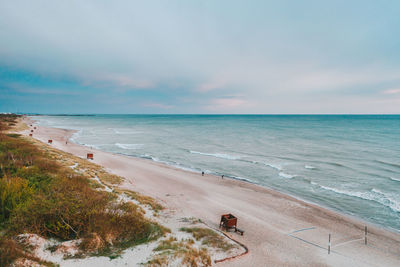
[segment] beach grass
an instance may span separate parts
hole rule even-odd
[[[179,262],[179,265],[195,267],[200,266],[211,266],[211,258],[207,249],[203,247],[197,248],[193,246],[194,240],[192,239],[178,240],[174,237],[170,236],[169,238],[162,240],[159,245],[153,250],[160,253],[155,255],[151,260],[147,262],[147,266],[169,266],[168,264],[175,261]]]
[[[88,179],[91,173],[81,173],[60,163],[63,155],[52,149],[44,149],[33,142],[17,134],[6,133],[13,125],[17,125],[18,117],[13,115],[1,115],[0,120],[0,225],[1,232],[0,239],[0,265],[5,266],[19,258],[29,259],[35,262],[40,262],[28,249],[15,242],[15,236],[25,233],[35,234],[47,238],[53,238],[60,241],[81,239],[80,248],[83,255],[114,255],[125,248],[157,239],[165,233],[166,229],[154,222],[144,217],[141,208],[134,203],[118,201],[116,193],[97,190],[92,181]],[[103,170],[97,170],[94,166],[90,166],[90,172],[95,172],[103,182],[114,184],[120,182],[119,177],[107,173]],[[148,198],[135,196],[150,205],[156,205]],[[70,159],[64,163],[71,163]],[[85,168],[89,169],[86,163]]]
[[[219,235],[218,233],[211,229],[199,227],[184,227],[179,230],[184,232],[191,233],[196,240],[202,242],[202,244],[207,246],[216,248],[221,250],[225,252],[235,247],[233,244],[229,243],[226,242],[223,236]]]

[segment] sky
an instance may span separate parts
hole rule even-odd
[[[276,114],[400,114],[400,1],[340,0],[327,1],[315,0],[240,1],[230,0],[155,1],[57,0],[0,0],[0,112],[51,113],[113,113]]]

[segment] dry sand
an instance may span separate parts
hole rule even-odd
[[[71,143],[65,144],[73,132],[68,130],[41,127],[37,127],[32,137],[47,143],[48,138],[53,140],[52,146],[80,157],[86,158],[86,153],[94,153],[94,162],[105,167],[107,171],[121,176],[127,179],[122,186],[159,199],[169,210],[182,217],[198,217],[213,228],[218,228],[220,215],[226,213],[231,213],[238,217],[238,227],[245,231],[244,236],[234,233],[228,234],[249,248],[248,254],[230,261],[216,264],[220,266],[400,266],[400,235],[364,222],[266,188],[244,182],[184,171],[148,160],[136,158],[104,152]],[[364,244],[364,225],[368,225],[368,245]],[[329,256],[327,250],[329,232],[332,236],[332,247]],[[26,130],[24,134],[28,135],[30,131]]]

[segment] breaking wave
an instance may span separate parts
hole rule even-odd
[[[303,166],[307,169],[316,169],[316,167],[308,165]]]
[[[391,180],[400,182],[400,178],[398,178],[390,177]]]
[[[143,147],[143,144],[126,144],[116,143],[115,145],[120,148],[125,149],[132,150],[139,149]]]
[[[385,193],[379,190],[374,188],[369,191],[362,192],[356,191],[352,191],[343,189],[339,189],[321,185],[319,185],[320,188],[340,194],[359,198],[376,202],[382,205],[387,207],[396,212],[400,212],[400,201],[394,199],[392,195],[389,193]]]
[[[189,152],[193,154],[197,154],[207,156],[211,156],[219,158],[227,159],[231,160],[235,160],[240,159],[240,157],[222,153],[206,153],[195,151],[190,150]]]
[[[282,172],[279,172],[279,176],[280,176],[284,178],[291,179],[297,176],[298,175],[293,175]]]

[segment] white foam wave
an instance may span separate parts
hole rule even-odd
[[[275,169],[279,171],[283,170],[281,169],[283,168],[279,165],[274,164],[270,163],[266,163],[268,162],[264,163],[265,165]]]
[[[400,178],[390,177],[389,177],[391,180],[400,182]]]
[[[114,133],[122,135],[133,134],[138,134],[142,132],[130,130],[126,130],[111,128],[114,132]]]
[[[379,199],[377,199],[378,202],[391,208],[393,211],[400,212],[400,200],[394,198],[394,196],[390,193],[386,193],[374,188],[374,189],[370,190],[379,196]]]
[[[77,143],[77,139],[82,135],[82,130],[77,130],[79,131],[74,132],[70,138],[68,139],[72,142]]]
[[[390,208],[391,209],[396,212],[400,212],[400,201],[394,199],[394,197],[389,193],[385,193],[374,188],[372,190],[364,192],[352,191],[343,189],[339,189],[321,185],[318,185],[322,188],[326,190],[345,195],[353,197],[357,197],[363,199],[373,201],[383,205]]]
[[[253,183],[255,182],[250,179],[243,177],[237,176],[227,175],[229,176],[225,176],[236,180],[237,180],[248,182]]]
[[[236,160],[241,158],[239,156],[235,156],[227,154],[219,153],[206,153],[195,151],[190,151],[190,153],[195,154],[197,154],[207,156],[211,156],[219,158],[227,159],[232,160]]]
[[[115,145],[120,148],[125,149],[132,150],[139,149],[143,147],[143,144],[126,144],[116,143]]]
[[[307,169],[316,169],[316,167],[308,165],[303,166]]]
[[[297,176],[298,175],[293,175],[282,172],[279,172],[279,176],[280,176],[284,178],[291,179]]]
[[[141,158],[149,159],[154,161],[157,162],[161,162],[160,159],[159,159],[156,157],[154,157],[148,154],[143,154],[145,155],[140,155]]]

